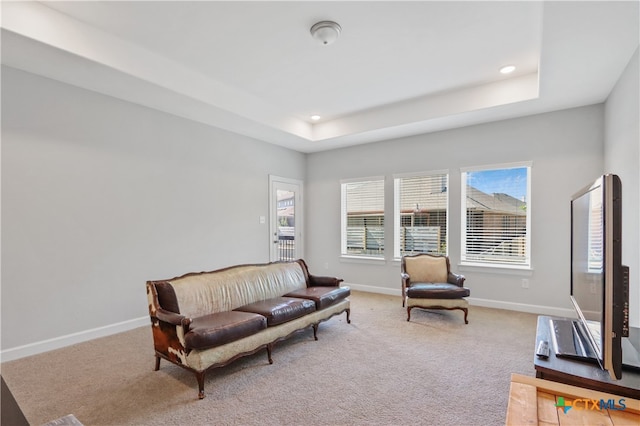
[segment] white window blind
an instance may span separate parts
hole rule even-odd
[[[526,164],[463,170],[461,177],[462,189],[462,222],[461,261],[468,263],[484,264],[500,266],[530,267],[530,215],[531,207],[530,190],[531,166]]]
[[[447,255],[448,217],[448,175],[445,171],[427,174],[410,176],[394,177],[394,256],[398,258],[406,254],[419,253],[426,253]]]
[[[375,178],[358,181],[344,182],[341,184],[342,200],[342,255],[384,257],[384,178]]]

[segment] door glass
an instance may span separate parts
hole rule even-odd
[[[277,260],[293,260],[296,258],[295,243],[295,207],[295,192],[281,189],[277,189],[276,195],[277,201]]]

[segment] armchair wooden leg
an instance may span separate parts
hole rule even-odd
[[[465,324],[468,324],[468,319],[467,321],[468,313],[468,309],[466,308],[461,308],[459,309],[463,310],[464,314],[464,320]]]
[[[204,388],[204,382],[206,370],[201,372],[194,372],[196,379],[197,380],[199,389],[198,396],[199,399],[203,399],[205,397]]]
[[[156,355],[155,370],[153,371],[158,371],[160,367],[160,362],[161,358],[160,357]]]
[[[411,321],[410,320],[411,309],[414,307],[407,307],[407,321]]]
[[[273,364],[272,354],[272,350],[274,345],[273,343],[269,343],[266,348],[267,352],[268,360],[269,364]]]

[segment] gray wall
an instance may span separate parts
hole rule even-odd
[[[623,187],[623,216],[622,220],[624,232],[622,241],[623,251],[623,262],[630,267],[630,321],[633,326],[640,327],[640,166],[640,86],[639,53],[637,49],[634,55],[605,104],[606,138],[604,157],[605,171],[618,174],[621,179]]]
[[[148,322],[145,281],[247,262],[265,262],[269,260],[268,224],[259,224],[259,216],[268,216],[268,174],[304,180],[305,155],[23,72],[2,67],[2,346],[3,350],[146,317]]]
[[[450,173],[449,252],[454,270],[464,273],[471,289],[472,303],[483,305],[545,313],[572,312],[569,299],[570,215],[569,201],[572,194],[603,172],[604,105],[595,105],[423,135],[309,155],[306,192],[307,202],[307,254],[312,269],[319,269],[328,263],[330,271],[360,289],[398,294],[400,289],[399,262],[392,260],[393,174],[448,169]],[[464,268],[458,267],[460,248],[460,167],[516,162],[532,160],[532,273],[516,273],[495,269]],[[387,180],[386,191],[386,262],[373,264],[340,260],[340,179],[384,174]],[[523,289],[521,283],[522,278],[529,278],[529,289]]]

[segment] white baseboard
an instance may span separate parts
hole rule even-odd
[[[10,361],[25,357],[42,353],[72,345],[134,329],[143,326],[150,324],[150,318],[148,316],[109,325],[62,336],[4,350],[0,351],[0,360],[3,362]]]
[[[358,284],[348,283],[344,283],[344,285],[350,287],[350,289],[358,291],[391,295],[398,296],[402,295],[400,289],[394,289],[371,286]]]
[[[539,305],[532,305],[512,302],[508,302],[473,298],[469,297],[468,300],[470,305],[484,307],[530,313],[541,315],[568,317],[572,318],[576,315],[574,310],[570,309],[555,307],[551,307]]]
[[[468,297],[468,301],[470,305],[484,307],[530,313],[544,315],[566,317],[575,317],[575,312],[571,309],[544,306],[492,300]],[[401,289],[384,288],[359,284],[345,283],[345,285],[349,286],[352,290],[384,294],[397,296],[401,296]]]

